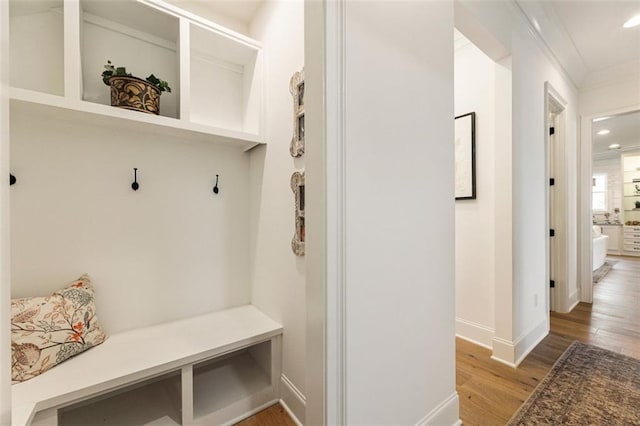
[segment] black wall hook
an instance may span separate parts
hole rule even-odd
[[[219,193],[218,182],[219,176],[220,175],[216,174],[216,182],[214,188],[213,186],[213,190],[214,194],[218,194]]]
[[[139,185],[137,182],[137,168],[134,168],[134,181],[131,185],[131,188],[135,191],[137,191],[139,189]]]
[[[14,175],[10,174],[10,185],[14,185],[17,181],[16,177]]]

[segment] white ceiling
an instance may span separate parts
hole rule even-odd
[[[580,55],[589,71],[599,71],[611,66],[623,65],[634,59],[640,59],[640,27],[626,29],[622,27],[623,23],[634,15],[640,15],[640,2],[636,1],[595,1],[591,2],[585,1],[558,1],[550,3],[562,21]]]
[[[640,1],[620,1],[616,0],[600,1],[558,0],[539,2],[541,1],[516,0],[517,4],[527,16],[532,25],[558,58],[577,85],[581,87],[603,83],[640,74],[640,26],[626,29],[621,26],[633,16],[640,15]]]
[[[617,115],[605,120],[593,122],[592,127],[593,155],[597,158],[604,158],[615,157],[621,152],[637,149],[640,149],[640,110],[632,113]],[[618,150],[609,150],[608,146],[615,143],[620,144],[622,147]],[[596,133],[606,128],[610,133],[606,135],[599,135]]]

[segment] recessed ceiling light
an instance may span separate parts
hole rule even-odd
[[[616,143],[610,145],[609,144],[608,149],[620,149],[621,145]]]
[[[610,130],[606,129],[603,129],[599,131],[598,130],[597,135],[606,135],[610,133]]]
[[[631,28],[640,25],[640,15],[636,15],[624,23],[623,26],[625,28]]]
[[[598,122],[606,120],[612,118],[609,116],[604,116],[606,117],[601,117],[593,119],[592,121],[594,122]]]

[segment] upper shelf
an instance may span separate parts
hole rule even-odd
[[[262,52],[261,43],[159,0],[62,0],[26,2],[11,0],[11,90],[12,107],[31,112],[45,113],[114,126],[131,126],[151,132],[159,131],[179,138],[203,140],[234,145],[247,149],[263,142],[262,122],[263,114]],[[110,89],[102,81],[100,75],[107,60],[118,66],[126,66],[127,72],[142,78],[153,74],[170,83],[173,92],[163,94],[160,99],[160,116],[110,107]]]
[[[151,132],[160,132],[165,135],[191,140],[208,141],[236,146],[240,145],[244,150],[248,150],[257,145],[262,143],[258,135],[200,124],[172,118],[147,114],[79,100],[75,101],[64,97],[30,91],[24,89],[12,88],[10,93],[11,99],[12,111],[18,112],[39,113],[54,116],[59,119],[74,120],[81,119],[86,123],[116,126],[126,129],[136,129]]]

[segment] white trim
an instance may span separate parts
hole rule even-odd
[[[549,303],[547,311],[551,310],[566,313],[570,304],[569,299],[570,276],[568,263],[570,258],[570,245],[569,241],[571,218],[569,218],[568,185],[569,180],[567,162],[569,158],[567,139],[566,113],[568,104],[550,82],[545,81],[545,125],[547,162],[552,154],[554,159],[553,170],[547,165],[548,178],[554,177],[556,182],[552,189],[548,184],[546,188],[547,198],[546,210],[550,228],[552,223],[557,232],[555,238],[547,240],[548,250],[554,249],[547,253],[547,259],[548,271],[553,270],[553,277],[548,276],[546,282],[552,279],[556,282],[556,288],[552,291],[547,285],[545,291],[546,299]],[[551,137],[547,129],[552,126],[556,127],[553,146],[550,145]],[[552,194],[552,190],[554,195],[553,212],[549,211],[549,205]],[[549,253],[553,253],[553,259],[549,259]],[[551,304],[551,295],[553,291],[553,304]],[[554,116],[552,121],[550,115]]]
[[[573,76],[567,70],[543,37],[537,30],[522,7],[517,1],[508,2],[513,5],[514,9],[518,11],[518,15],[522,18],[527,27],[527,31],[536,42],[545,55],[564,78],[576,91],[579,86]]]
[[[517,366],[516,364],[505,360],[494,355],[492,355],[491,358],[491,360],[495,361],[502,364],[512,368],[516,368]]]
[[[180,90],[177,91],[179,98],[179,115],[181,120],[191,121],[191,62],[190,58],[191,48],[190,23],[184,18],[180,18],[179,23],[179,38],[178,49]]]
[[[283,399],[280,399],[279,402],[289,416],[296,425],[297,426],[303,426],[303,424],[293,412],[285,402]]]
[[[509,361],[514,359],[515,348],[514,343],[508,340],[498,337],[494,337],[492,344],[493,352],[491,358],[493,360],[514,368],[517,366],[513,361]]]
[[[281,380],[282,382],[291,392],[303,405],[306,404],[306,397],[299,390],[288,378],[285,374],[281,374]]]
[[[570,297],[570,302],[572,303],[569,308],[568,312],[571,312],[580,302],[578,295],[578,290],[576,290]]]
[[[491,350],[492,348],[492,342],[494,337],[495,331],[494,329],[481,324],[456,317],[456,336],[462,339]]]
[[[345,73],[345,14],[346,2],[342,0],[325,2],[326,21],[325,26],[326,43],[325,56],[326,83],[324,91],[325,95],[326,133],[325,169],[326,183],[326,242],[327,246],[326,313],[326,404],[325,408],[326,424],[347,425],[348,392],[347,372],[346,273],[346,235],[345,231],[346,215],[345,184],[346,175],[345,166],[346,155],[344,118],[346,82]]]
[[[262,44],[258,41],[210,21],[195,14],[186,11],[163,1],[159,0],[137,0],[138,2],[154,8],[163,12],[174,16],[187,18],[195,24],[204,27],[228,38],[236,42],[255,49],[262,49]]]
[[[287,408],[291,415],[297,419],[304,419],[306,411],[306,397],[293,383],[284,373],[280,377],[281,384],[280,389],[280,397],[281,401],[288,401]]]
[[[9,219],[10,211],[9,204],[10,200],[9,187],[6,183],[10,170],[10,135],[9,128],[10,124],[9,115],[10,111],[9,96],[9,1],[0,1],[0,175],[4,177],[3,183],[0,187],[0,302],[0,325],[0,364],[8,367],[11,358],[10,339],[10,288],[10,224]],[[3,367],[0,371],[0,424],[5,425],[11,424],[11,405],[12,401],[10,369]]]
[[[436,407],[429,413],[416,423],[416,426],[439,425],[453,425],[458,426],[463,424],[459,418],[459,398],[457,392],[455,392]]]
[[[518,366],[526,357],[549,333],[549,322],[548,317],[543,321],[542,321],[536,326],[516,340],[515,345],[515,352],[514,354],[516,358],[515,365]]]
[[[549,321],[547,318],[528,331],[524,333],[512,342],[501,338],[495,337],[493,340],[493,353],[491,359],[514,368],[518,366],[526,357],[547,335],[549,331]]]
[[[63,68],[64,66],[64,91],[65,97],[75,100],[82,100],[83,86],[83,82],[81,58],[81,27],[80,23],[81,17],[81,8],[79,0],[65,0],[63,13],[64,53]]]

